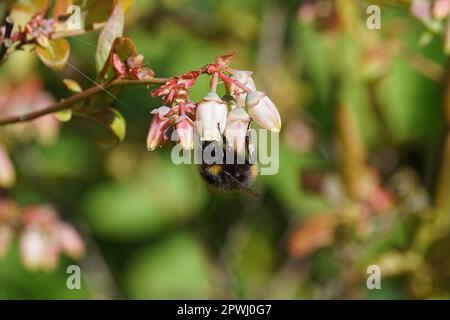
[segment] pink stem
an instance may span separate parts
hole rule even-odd
[[[222,80],[229,84],[233,84],[235,85],[247,93],[252,91],[252,90],[240,82],[236,80],[231,78],[220,72],[219,71],[218,75]]]

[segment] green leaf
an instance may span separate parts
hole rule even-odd
[[[62,39],[57,39],[49,40],[49,43],[47,47],[43,47],[38,45],[36,47],[36,52],[41,61],[46,65],[51,68],[55,70],[59,70],[63,69],[65,65],[68,60],[70,53],[70,48],[69,43],[66,39],[60,38]]]
[[[134,0],[120,0],[120,3],[124,12],[125,14],[134,2]]]
[[[37,13],[43,13],[49,8],[50,2],[49,0],[17,0],[13,5],[13,9],[24,11],[33,15]]]
[[[86,12],[86,17],[84,23],[86,29],[90,29],[94,24],[99,23],[105,22],[108,18],[112,11],[113,6],[115,1],[109,0],[90,0],[86,1],[80,0],[74,3],[81,6],[82,11]]]
[[[82,90],[81,86],[75,81],[70,79],[63,79],[62,81],[63,83],[69,91],[77,93],[81,92]],[[68,109],[62,110],[55,113],[54,115],[59,121],[64,122],[68,122],[72,117],[72,109]],[[80,107],[81,105],[82,104],[78,103],[74,105]]]
[[[54,115],[59,121],[64,122],[69,122],[72,117],[72,110],[70,109],[64,109],[66,110],[62,110],[55,113]]]
[[[103,69],[111,50],[114,41],[117,37],[121,37],[123,33],[124,25],[124,12],[120,3],[116,3],[113,11],[99,37],[97,50],[96,55],[96,69],[98,73]]]
[[[110,16],[117,1],[111,0],[74,0],[74,4],[80,6],[82,13],[85,17],[84,22],[84,26],[87,30],[93,27],[93,25],[107,21]],[[119,0],[124,14],[126,13],[133,2],[132,0]]]
[[[121,142],[124,138],[126,133],[126,122],[122,115],[115,108],[109,107],[103,110],[94,112],[85,112],[80,114],[94,120],[110,131],[114,136],[117,140],[117,142]]]
[[[73,92],[78,93],[82,91],[82,89],[80,85],[75,81],[70,79],[63,79],[62,81],[68,90],[69,90]]]

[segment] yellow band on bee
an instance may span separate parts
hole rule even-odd
[[[220,165],[216,164],[214,165],[208,166],[206,169],[209,173],[213,175],[217,175],[223,171],[223,167]]]

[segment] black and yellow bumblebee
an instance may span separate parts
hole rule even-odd
[[[204,141],[202,144],[202,149],[211,148],[211,154],[214,158],[220,160],[214,162],[206,160],[202,157],[202,163],[198,166],[201,177],[205,182],[210,192],[215,193],[232,192],[236,192],[257,197],[261,197],[258,193],[250,188],[255,179],[258,171],[256,162],[254,160],[254,155],[251,149],[250,139],[248,134],[245,141],[246,147],[246,151],[244,156],[239,155],[227,145],[225,137],[222,138],[222,141]],[[232,161],[227,161],[227,159],[232,159]]]

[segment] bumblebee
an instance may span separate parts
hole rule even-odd
[[[203,142],[202,149],[210,148],[212,157],[219,160],[214,162],[208,161],[202,158],[202,162],[199,166],[199,171],[200,175],[207,185],[208,189],[213,193],[236,192],[257,197],[261,196],[250,188],[257,175],[257,167],[251,150],[249,137],[247,135],[246,140],[246,155],[243,157],[239,155],[227,145],[225,137],[220,141],[211,141]],[[227,159],[232,159],[232,161],[227,161]]]

